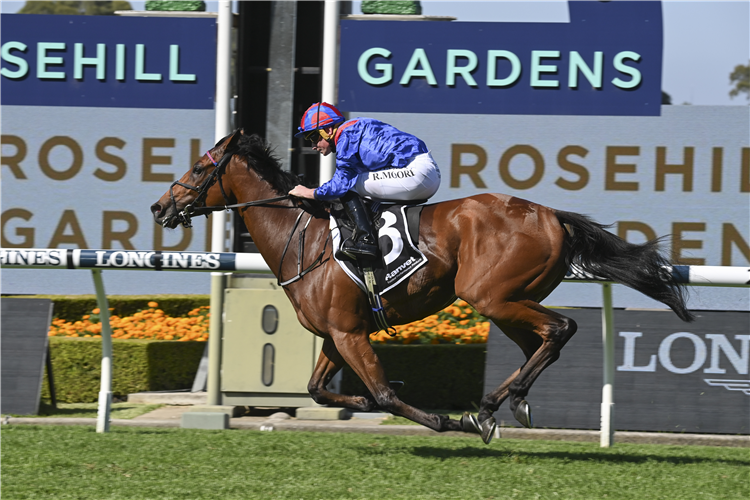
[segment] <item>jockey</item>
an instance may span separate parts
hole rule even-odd
[[[356,227],[352,238],[343,242],[341,250],[347,257],[371,260],[378,258],[378,246],[372,223],[360,197],[381,201],[408,201],[425,200],[437,193],[441,178],[439,169],[423,141],[392,126],[374,119],[358,117],[347,121],[336,107],[324,102],[312,104],[303,115],[295,137],[303,136],[312,142],[312,148],[324,156],[333,152],[336,156],[336,170],[331,180],[314,189],[299,185],[290,191],[289,195],[308,199],[329,200],[340,198],[348,215]]]

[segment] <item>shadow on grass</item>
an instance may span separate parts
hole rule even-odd
[[[393,415],[388,415],[381,423],[380,425],[413,425],[417,426],[422,424],[412,421],[404,417]],[[444,415],[453,420],[460,420],[460,419],[464,412],[459,410],[451,410],[435,409],[433,410],[423,410],[426,412],[432,414]],[[466,410],[466,411],[475,412],[475,410]]]
[[[432,447],[418,447],[413,450],[413,454],[417,456],[428,458],[446,459],[459,458],[511,458],[514,453],[504,450],[500,450],[492,448],[488,448],[466,447],[457,449],[453,449]]]
[[[11,415],[9,416],[43,418],[48,417],[71,418],[97,418],[98,410],[98,403],[60,403],[55,407],[42,401],[39,407],[39,411],[38,415]],[[164,405],[161,404],[143,404],[113,403],[110,410],[110,417],[114,419],[131,419],[135,417],[154,410]]]
[[[413,450],[414,455],[422,457],[443,459],[458,458],[483,458],[487,457],[504,458],[516,462],[539,459],[548,460],[592,462],[619,464],[624,463],[641,464],[649,462],[667,463],[677,465],[700,464],[723,464],[733,466],[750,466],[750,457],[746,460],[700,457],[678,456],[663,454],[608,452],[563,452],[551,451],[543,452],[488,449],[467,447],[456,449],[449,449],[433,447],[418,447]]]
[[[38,417],[69,417],[73,415],[87,417],[91,417],[96,418],[98,409],[95,405],[93,408],[85,407],[81,407],[78,405],[72,407],[68,406],[59,405],[56,407],[43,403],[40,405]]]

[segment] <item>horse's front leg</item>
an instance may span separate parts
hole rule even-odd
[[[463,430],[461,423],[444,415],[430,414],[406,404],[399,399],[387,378],[382,366],[369,341],[369,337],[365,332],[357,333],[331,332],[337,349],[344,361],[348,364],[364,383],[375,400],[378,407],[392,414],[401,416],[439,432]]]
[[[353,409],[360,411],[372,411],[376,405],[373,401],[361,396],[350,396],[334,393],[327,390],[327,386],[335,375],[341,370],[345,363],[332,340],[329,338],[324,340],[323,346],[320,355],[313,373],[308,385],[308,391],[315,402],[319,404],[325,404],[336,407],[343,407]]]

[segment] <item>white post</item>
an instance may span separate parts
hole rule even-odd
[[[322,101],[335,105],[337,102],[336,89],[338,33],[340,12],[339,1],[331,0],[326,0],[324,7],[324,23],[323,46],[322,73],[322,93],[321,97]],[[335,168],[335,154],[331,154],[320,158],[319,183],[323,184],[332,178]]]
[[[95,287],[98,308],[100,312],[102,348],[101,378],[98,405],[96,433],[104,433],[109,431],[111,403],[112,399],[112,345],[108,303],[104,288],[100,269],[92,269],[92,274]]]
[[[215,141],[219,140],[231,132],[230,117],[231,79],[231,40],[232,18],[231,2],[227,0],[220,0],[218,4],[218,14],[216,88],[215,121]],[[211,297],[210,302],[211,318],[209,328],[209,366],[207,386],[207,404],[212,405],[219,405],[221,401],[220,388],[221,320],[223,305],[223,299],[224,277],[222,273],[211,273]],[[227,218],[225,211],[213,212],[211,247],[211,252],[225,252],[225,247]]]
[[[602,283],[603,299],[602,320],[603,364],[603,381],[600,428],[601,429],[600,442],[600,447],[612,447],[614,440],[613,418],[614,408],[614,403],[613,399],[614,389],[615,364],[614,355],[614,337],[612,295],[612,283]]]

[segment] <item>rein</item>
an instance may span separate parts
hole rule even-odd
[[[177,206],[173,191],[174,186],[178,185],[191,190],[198,192],[198,196],[177,215],[178,222],[186,228],[192,227],[191,218],[198,215],[208,215],[213,212],[223,210],[228,211],[235,208],[242,208],[254,206],[274,206],[280,208],[294,208],[294,207],[271,205],[273,203],[292,198],[288,195],[285,195],[277,197],[238,204],[218,206],[195,206],[205,200],[209,189],[218,181],[220,189],[226,203],[228,203],[228,198],[224,190],[221,178],[235,151],[226,151],[218,163],[217,163],[208,150],[206,153],[216,168],[200,186],[195,186],[184,183],[177,180],[170,185],[169,194],[176,212]],[[170,222],[165,219],[164,224]]]
[[[288,195],[285,195],[277,197],[237,204],[218,206],[205,206],[192,209],[191,215],[204,215],[208,216],[212,212],[224,210],[229,211],[235,208],[242,208],[256,206],[265,206],[277,208],[298,208],[293,206],[275,205],[272,203],[292,198]]]
[[[200,186],[194,186],[178,181],[172,183],[169,190],[170,196],[176,210],[177,206],[173,191],[174,186],[177,185],[198,192],[198,196],[176,216],[179,222],[186,228],[192,227],[191,218],[197,215],[209,215],[213,212],[224,210],[238,209],[256,206],[263,206],[275,208],[299,208],[295,206],[277,205],[273,203],[293,198],[288,194],[276,197],[236,204],[219,206],[195,206],[206,198],[209,189],[218,181],[221,192],[225,202],[229,201],[223,187],[221,179],[225,169],[235,152],[235,150],[225,152],[219,162],[215,161],[209,151],[205,152],[216,168]],[[282,287],[299,280],[321,263],[331,237],[329,232],[322,251],[309,267],[302,270],[302,263],[304,255],[304,245],[305,233],[313,217],[312,213],[305,225],[300,231],[297,265],[297,276],[283,282],[281,280],[282,265],[293,235],[298,226],[302,216],[306,210],[301,210],[290,233],[282,254],[277,275],[277,284]],[[164,224],[169,222],[165,219]]]

